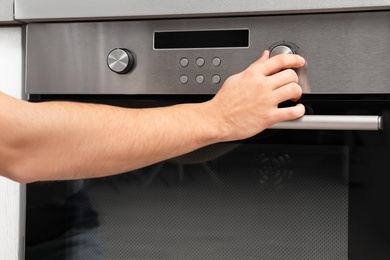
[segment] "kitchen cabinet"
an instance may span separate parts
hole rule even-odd
[[[116,20],[126,18],[167,17],[214,16],[238,15],[243,14],[262,14],[315,12],[320,10],[323,12],[346,11],[386,9],[390,8],[390,1],[376,0],[363,0],[359,1],[349,0],[316,1],[308,0],[287,1],[279,0],[263,0],[265,1],[251,0],[234,1],[228,0],[201,0],[193,1],[171,0],[151,0],[147,1],[131,0],[111,0],[113,1],[99,0],[67,1],[54,0],[15,0],[15,16],[17,20],[26,21],[75,20],[105,20],[103,19]]]

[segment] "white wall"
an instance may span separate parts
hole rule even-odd
[[[0,177],[0,260],[10,260],[23,259],[24,230],[25,214],[25,186]],[[4,92],[17,98],[22,98],[23,79],[22,34],[22,27],[0,27],[0,91]]]

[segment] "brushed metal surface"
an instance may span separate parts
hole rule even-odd
[[[125,19],[123,18],[170,17],[209,16],[219,16],[249,14],[290,13],[315,12],[319,11],[324,12],[386,9],[390,8],[390,0],[332,0],[324,1],[302,0],[291,1],[275,0],[243,0],[239,1],[225,0],[201,0],[193,1],[171,0],[150,0],[146,1],[134,0],[114,0],[110,1],[100,0],[66,1],[56,0],[15,0],[15,14],[17,19],[25,21],[72,20]]]
[[[262,51],[284,41],[295,44],[298,52],[307,60],[307,67],[299,70],[300,82],[304,93],[390,93],[390,53],[387,48],[390,44],[390,12],[347,13],[262,16],[227,18],[201,19],[150,20],[120,22],[109,22],[28,24],[26,88],[28,94],[215,94],[228,77],[243,70],[260,56]],[[233,29],[248,28],[250,32],[250,47],[244,48],[153,50],[153,32],[159,31]],[[125,48],[132,51],[137,61],[136,69],[125,75],[119,75],[110,71],[106,63],[107,53],[116,48]],[[201,57],[205,60],[205,66],[197,67],[196,60]],[[204,84],[196,84],[197,75],[204,75]],[[216,74],[222,78],[219,84],[212,83],[212,78]],[[189,63],[186,68],[179,65],[182,58],[188,59]],[[179,82],[182,75],[188,76],[188,83],[184,85]],[[211,63],[217,56],[221,61],[221,65],[216,67]]]
[[[26,185],[17,183],[0,176],[0,260],[19,259],[23,260],[24,250],[25,203],[25,193]],[[0,69],[1,73],[0,80],[0,91],[19,99],[22,98],[23,81],[22,34],[22,28],[18,27],[0,27]]]
[[[14,18],[13,17],[14,13],[14,9],[13,6],[14,0],[1,0],[0,3],[0,24],[14,22]]]
[[[292,54],[296,53],[288,46],[284,45],[279,45],[275,47],[270,51],[270,57],[271,57],[281,54]]]
[[[317,130],[364,130],[377,131],[382,129],[382,118],[379,116],[360,116],[350,115],[346,116],[342,115],[307,115],[295,120],[281,122],[273,125],[268,129],[294,129]]]
[[[107,64],[112,71],[120,74],[124,74],[130,71],[132,68],[134,64],[134,60],[132,55],[128,50],[122,49],[116,49],[112,51],[108,54],[107,60]]]

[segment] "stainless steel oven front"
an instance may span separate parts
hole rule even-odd
[[[300,54],[307,60],[307,67],[297,70],[304,93],[301,102],[306,105],[308,114],[296,121],[281,123],[248,140],[218,144],[132,172],[99,179],[29,184],[27,188],[26,259],[320,259],[390,259],[390,213],[388,209],[390,174],[387,166],[390,154],[389,131],[390,83],[390,11],[336,13],[119,21],[64,23],[34,23],[27,25],[26,91],[31,102],[58,100],[101,103],[129,107],[163,106],[183,102],[201,102],[211,98],[229,76],[242,70],[258,58],[263,49],[269,49],[273,55],[283,52]]]

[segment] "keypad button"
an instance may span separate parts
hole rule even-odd
[[[180,61],[181,68],[182,67],[187,67],[189,63],[188,59],[186,58],[182,58]]]
[[[188,82],[188,76],[184,75],[182,75],[179,80],[181,84],[187,84]]]
[[[221,65],[221,59],[217,57],[216,57],[212,59],[212,65],[215,67],[217,67]]]
[[[201,67],[205,64],[205,60],[202,58],[198,58],[196,61],[196,65],[199,67]]]
[[[197,78],[195,79],[198,84],[202,84],[204,81],[204,76],[203,75],[199,75],[195,77]]]
[[[221,80],[221,77],[218,75],[213,75],[212,78],[212,83],[217,84],[219,84]]]

